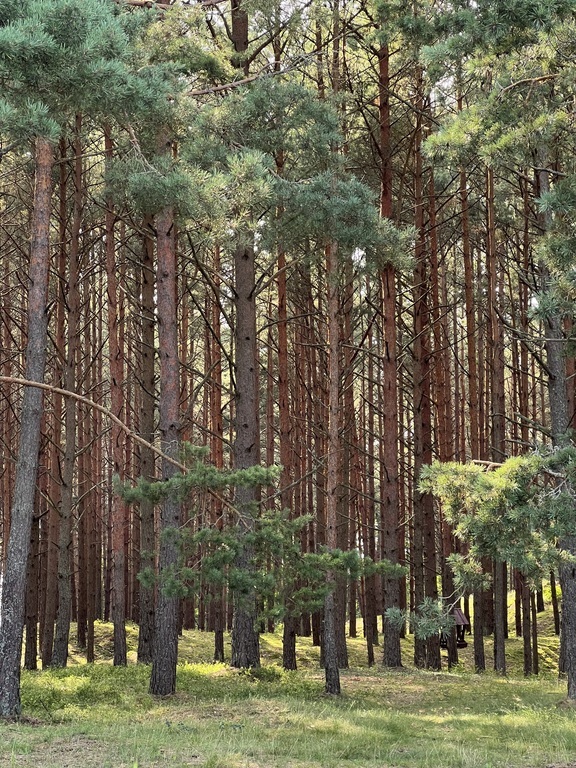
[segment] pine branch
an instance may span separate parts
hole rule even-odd
[[[558,73],[551,73],[551,74],[530,78],[526,78],[516,81],[505,87],[499,92],[498,97],[500,98],[507,92],[519,86],[528,84],[533,85],[541,82],[545,82],[556,79],[558,77]]]

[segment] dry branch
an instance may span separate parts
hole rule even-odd
[[[100,412],[120,428],[123,432],[137,443],[151,450],[158,456],[170,462],[183,472],[187,472],[188,468],[182,463],[166,454],[160,449],[140,436],[126,425],[122,420],[117,417],[107,408],[80,394],[45,383],[32,381],[22,378],[6,376],[0,376],[0,382],[19,385],[20,386],[29,386],[64,396],[72,398]]]

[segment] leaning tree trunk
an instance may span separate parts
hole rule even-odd
[[[20,427],[20,440],[17,459],[15,484],[11,507],[11,522],[6,561],[3,577],[2,599],[0,611],[0,718],[18,718],[21,712],[20,689],[20,671],[25,600],[26,574],[34,506],[41,429],[43,397],[40,389],[28,386],[24,391]],[[48,140],[40,138],[36,142],[35,157],[36,165],[30,253],[28,307],[28,335],[26,349],[26,378],[31,381],[41,382],[44,376],[47,344],[47,313],[46,308],[50,253],[49,233],[51,212],[53,147]]]

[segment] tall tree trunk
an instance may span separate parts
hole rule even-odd
[[[179,453],[180,431],[178,332],[176,305],[177,300],[176,255],[173,210],[167,208],[156,216],[157,246],[157,294],[158,342],[160,369],[159,425],[162,449],[169,457],[177,458]],[[161,505],[160,526],[159,577],[160,581],[155,618],[155,630],[150,692],[155,695],[167,695],[175,693],[179,626],[179,598],[167,595],[162,587],[162,577],[178,564],[179,546],[171,532],[178,530],[181,514],[180,502],[173,498],[166,498]],[[176,474],[175,466],[167,459],[162,459],[162,480],[168,480]]]
[[[491,432],[491,459],[496,462],[502,462],[505,457],[505,409],[504,344],[502,327],[498,315],[498,296],[502,294],[498,289],[498,267],[496,236],[494,172],[492,168],[486,168],[486,201],[487,211],[486,234],[486,268],[488,284],[488,293],[489,347],[490,357],[489,368],[490,374]],[[494,560],[493,567],[494,659],[494,669],[501,674],[506,674],[505,640],[506,630],[506,618],[505,611],[507,587],[503,572],[505,568],[504,563]]]
[[[466,335],[467,403],[470,437],[470,455],[473,460],[481,458],[479,407],[477,343],[477,333],[475,309],[475,282],[470,233],[470,225],[468,187],[468,179],[466,171],[462,168],[459,175],[459,190],[462,224],[462,252],[464,264]],[[474,613],[474,627],[473,631],[475,666],[476,672],[485,671],[485,661],[483,616],[481,594],[473,597]],[[458,109],[462,111],[462,95],[458,93]]]
[[[142,437],[150,442],[154,441],[156,396],[155,389],[155,340],[154,295],[155,282],[154,267],[154,245],[152,235],[152,219],[145,219],[143,228],[142,253],[140,269],[140,308],[141,320],[139,357],[140,357],[141,394],[139,426]],[[151,663],[153,658],[155,610],[155,588],[140,584],[139,607],[139,629],[137,658],[139,663]],[[143,498],[140,503],[140,563],[142,569],[147,568],[155,571],[155,518],[153,501]],[[140,450],[140,473],[142,477],[152,480],[155,474],[155,462],[153,452],[143,445]]]
[[[55,637],[51,665],[58,667],[65,667],[67,663],[72,603],[72,572],[71,565],[72,543],[72,520],[74,504],[74,481],[76,458],[76,402],[74,398],[67,398],[65,404],[64,434],[65,444],[61,475],[62,489],[61,493],[58,556],[58,606]],[[67,329],[67,347],[64,374],[64,389],[74,392],[76,388],[76,371],[78,360],[80,305],[79,282],[79,260],[82,211],[82,151],[80,135],[82,123],[79,115],[76,119],[74,149],[73,174],[74,181],[72,225],[68,258],[68,287],[66,302],[68,308]],[[63,160],[66,151],[63,143]]]
[[[38,592],[39,570],[39,517],[34,514],[31,531],[30,550],[28,560],[26,602],[25,641],[25,658],[24,665],[27,670],[37,670],[38,645],[37,640],[38,612]]]
[[[26,572],[34,507],[42,417],[42,390],[28,386],[24,391],[20,425],[20,440],[17,459],[15,484],[11,507],[11,523],[1,597],[0,620],[0,718],[18,718],[21,711],[20,688],[20,670],[25,601]],[[52,184],[51,172],[54,156],[53,145],[45,139],[37,138],[35,150],[35,182],[28,282],[28,335],[26,347],[26,379],[42,383],[44,377],[47,343],[47,312],[46,308],[50,253],[50,227]]]
[[[417,484],[422,465],[432,463],[432,425],[430,363],[429,282],[426,253],[426,231],[424,211],[424,199],[422,143],[424,101],[423,94],[423,73],[418,69],[416,103],[418,113],[414,144],[415,162],[414,178],[415,222],[418,233],[416,243],[414,281],[414,333],[413,356],[414,431],[414,558],[415,611],[422,604],[424,597],[437,599],[435,531],[435,519],[432,495],[418,491]],[[436,635],[425,640],[415,637],[415,665],[436,668],[440,666],[439,639]]]
[[[292,421],[290,415],[290,409],[288,349],[287,279],[286,272],[286,255],[282,247],[278,254],[278,276],[277,280],[278,294],[278,398],[280,458],[281,471],[280,484],[280,497],[282,510],[289,510],[289,515],[293,516],[292,466],[293,462],[292,437]],[[285,606],[283,641],[283,668],[293,670],[297,669],[296,654],[296,636],[297,618],[291,597],[287,592],[284,596]],[[281,173],[283,163],[278,165],[278,172]]]
[[[337,252],[336,242],[326,245],[326,264],[328,327],[328,357],[329,407],[327,453],[326,542],[329,551],[337,549],[338,493],[340,479],[339,392],[340,388],[339,341],[340,332],[338,319],[339,307]],[[336,635],[336,616],[334,594],[336,583],[333,573],[329,572],[326,577],[327,583],[327,592],[324,604],[323,650],[325,674],[325,693],[340,695],[340,679]]]
[[[400,562],[399,536],[398,443],[397,341],[396,306],[396,278],[394,266],[390,264],[383,269],[380,277],[381,293],[383,347],[382,364],[382,385],[384,401],[382,409],[383,433],[381,442],[384,484],[381,488],[381,557],[395,564]],[[379,106],[381,167],[380,176],[380,214],[382,218],[392,219],[392,174],[390,96],[390,77],[389,73],[390,57],[388,45],[380,47],[378,56],[379,70]],[[400,579],[383,576],[383,664],[388,667],[401,667],[400,629],[385,615],[388,608],[400,608]]]
[[[236,431],[233,451],[235,468],[245,469],[260,463],[259,398],[258,394],[259,366],[257,341],[255,259],[254,247],[252,243],[237,243],[234,253],[236,321],[234,334],[235,350],[235,376],[236,380],[235,409]],[[253,591],[246,595],[234,594],[231,666],[242,668],[260,667],[260,659],[256,596]],[[248,16],[240,0],[231,0],[231,39],[236,53],[232,62],[234,66],[243,68],[244,74],[248,74],[248,62],[243,60],[242,54],[248,49]],[[241,537],[254,529],[259,498],[256,488],[240,487],[236,489],[235,502],[239,514],[238,531]],[[244,544],[236,566],[243,570],[250,568],[251,550]]]
[[[550,312],[544,321],[546,358],[548,371],[548,384],[552,439],[555,446],[563,444],[570,419],[568,408],[568,395],[566,381],[566,367],[564,353],[564,336],[562,319],[558,312]],[[561,657],[564,661],[564,668],[567,678],[567,695],[570,700],[576,700],[576,570],[572,564],[561,564],[559,573],[562,592],[561,639]],[[549,191],[549,176],[545,151],[541,150],[537,175],[538,192],[540,196]],[[576,552],[576,536],[564,536],[559,543],[560,548],[575,556]],[[550,276],[545,265],[540,265],[541,287],[545,293],[549,288]],[[550,227],[550,213],[540,214],[539,221],[544,235]]]
[[[212,333],[210,339],[211,347],[212,383],[210,391],[211,457],[215,467],[222,470],[224,466],[224,433],[222,411],[222,370],[220,286],[220,248],[216,246],[214,252],[214,295],[210,302],[211,316],[210,325]],[[224,645],[224,632],[226,620],[226,608],[223,587],[216,587],[210,606],[214,636],[214,661],[223,662],[225,658]],[[212,525],[222,531],[224,510],[222,501],[218,498],[212,498],[211,520]]]
[[[438,438],[438,457],[441,462],[454,461],[454,438],[451,419],[452,405],[449,387],[450,369],[450,361],[448,355],[449,343],[445,319],[441,314],[441,306],[448,307],[448,302],[441,298],[441,278],[439,266],[437,217],[436,212],[436,192],[433,172],[431,172],[429,186],[430,246],[430,276],[434,348],[432,384],[433,388],[433,401],[436,407],[436,423]],[[451,605],[454,599],[455,588],[453,575],[446,558],[453,552],[451,527],[440,510],[440,563],[442,594],[445,605]],[[454,625],[448,632],[446,639],[449,670],[458,663],[458,654],[456,632]]]
[[[110,382],[110,401],[112,413],[119,419],[124,418],[123,373],[123,352],[120,342],[119,286],[117,276],[118,269],[115,233],[115,217],[112,200],[108,200],[106,206],[105,222],[106,238],[106,260],[108,343]],[[112,572],[112,618],[114,630],[114,651],[113,662],[115,666],[125,666],[127,662],[127,652],[125,622],[126,617],[125,582],[125,558],[124,539],[127,520],[127,505],[119,494],[113,494],[111,500]],[[120,481],[124,481],[124,433],[117,424],[113,423],[110,432],[110,452],[114,474]],[[105,131],[105,149],[107,161],[111,161],[113,154],[113,144],[109,127]]]
[[[260,463],[260,446],[258,372],[259,367],[256,326],[256,301],[255,256],[253,244],[237,245],[234,253],[236,317],[235,321],[236,435],[234,446],[234,461],[236,469],[247,469]],[[242,668],[260,667],[260,655],[257,622],[257,602],[255,593],[252,589],[248,594],[234,594],[235,607],[232,634],[232,666]],[[252,552],[245,540],[245,535],[254,530],[258,511],[259,493],[255,487],[237,487],[235,495],[235,505],[238,511],[238,529],[242,547],[236,566],[245,571],[251,568]]]

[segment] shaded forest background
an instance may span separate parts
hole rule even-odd
[[[17,12],[0,2],[0,72],[5,94],[0,104],[0,196],[1,554],[6,561],[21,430],[20,416],[33,309],[29,296],[29,253],[38,217],[39,157],[49,146],[47,341],[38,471],[26,579],[26,666],[65,664],[71,620],[77,622],[78,642],[94,660],[94,620],[105,617],[115,623],[115,664],[127,663],[123,625],[129,619],[140,625],[139,660],[152,661],[155,610],[167,611],[178,626],[215,631],[215,657],[223,654],[222,633],[240,617],[268,632],[281,620],[288,650],[297,632],[322,642],[322,603],[334,617],[336,666],[347,666],[345,634],[365,633],[370,662],[384,630],[384,662],[400,664],[398,632],[385,609],[416,610],[428,599],[454,605],[455,583],[446,559],[455,551],[466,554],[439,505],[418,484],[420,470],[434,461],[495,464],[553,442],[573,426],[576,386],[572,336],[574,285],[574,23],[570,4],[514,2],[445,5],[349,2],[281,4],[254,0],[173,4],[34,0]],[[403,577],[368,570],[349,580],[328,567],[325,591],[318,597],[287,548],[267,551],[259,571],[276,576],[272,589],[232,582],[221,574],[254,570],[254,550],[234,550],[225,533],[248,540],[263,514],[303,554],[343,551],[407,567]],[[498,603],[511,585],[517,589],[517,631],[527,639],[526,670],[537,671],[537,653],[530,646],[538,585],[516,568],[485,558],[482,568],[492,577]],[[128,504],[112,478],[132,486],[139,478],[167,480],[189,462],[198,475],[186,497],[164,499],[157,487]],[[480,636],[494,631],[494,589],[486,584],[475,596],[474,624]],[[201,471],[208,462],[220,470],[281,467],[240,484],[224,480],[209,487]],[[421,666],[440,665],[438,635],[416,640],[414,661]],[[157,571],[159,564],[174,578],[163,590],[137,575]],[[191,533],[185,551],[161,531],[175,527]],[[245,647],[235,661],[239,667],[257,664],[258,647]],[[208,448],[206,456],[181,454],[181,441]],[[460,606],[470,616],[468,593]]]

